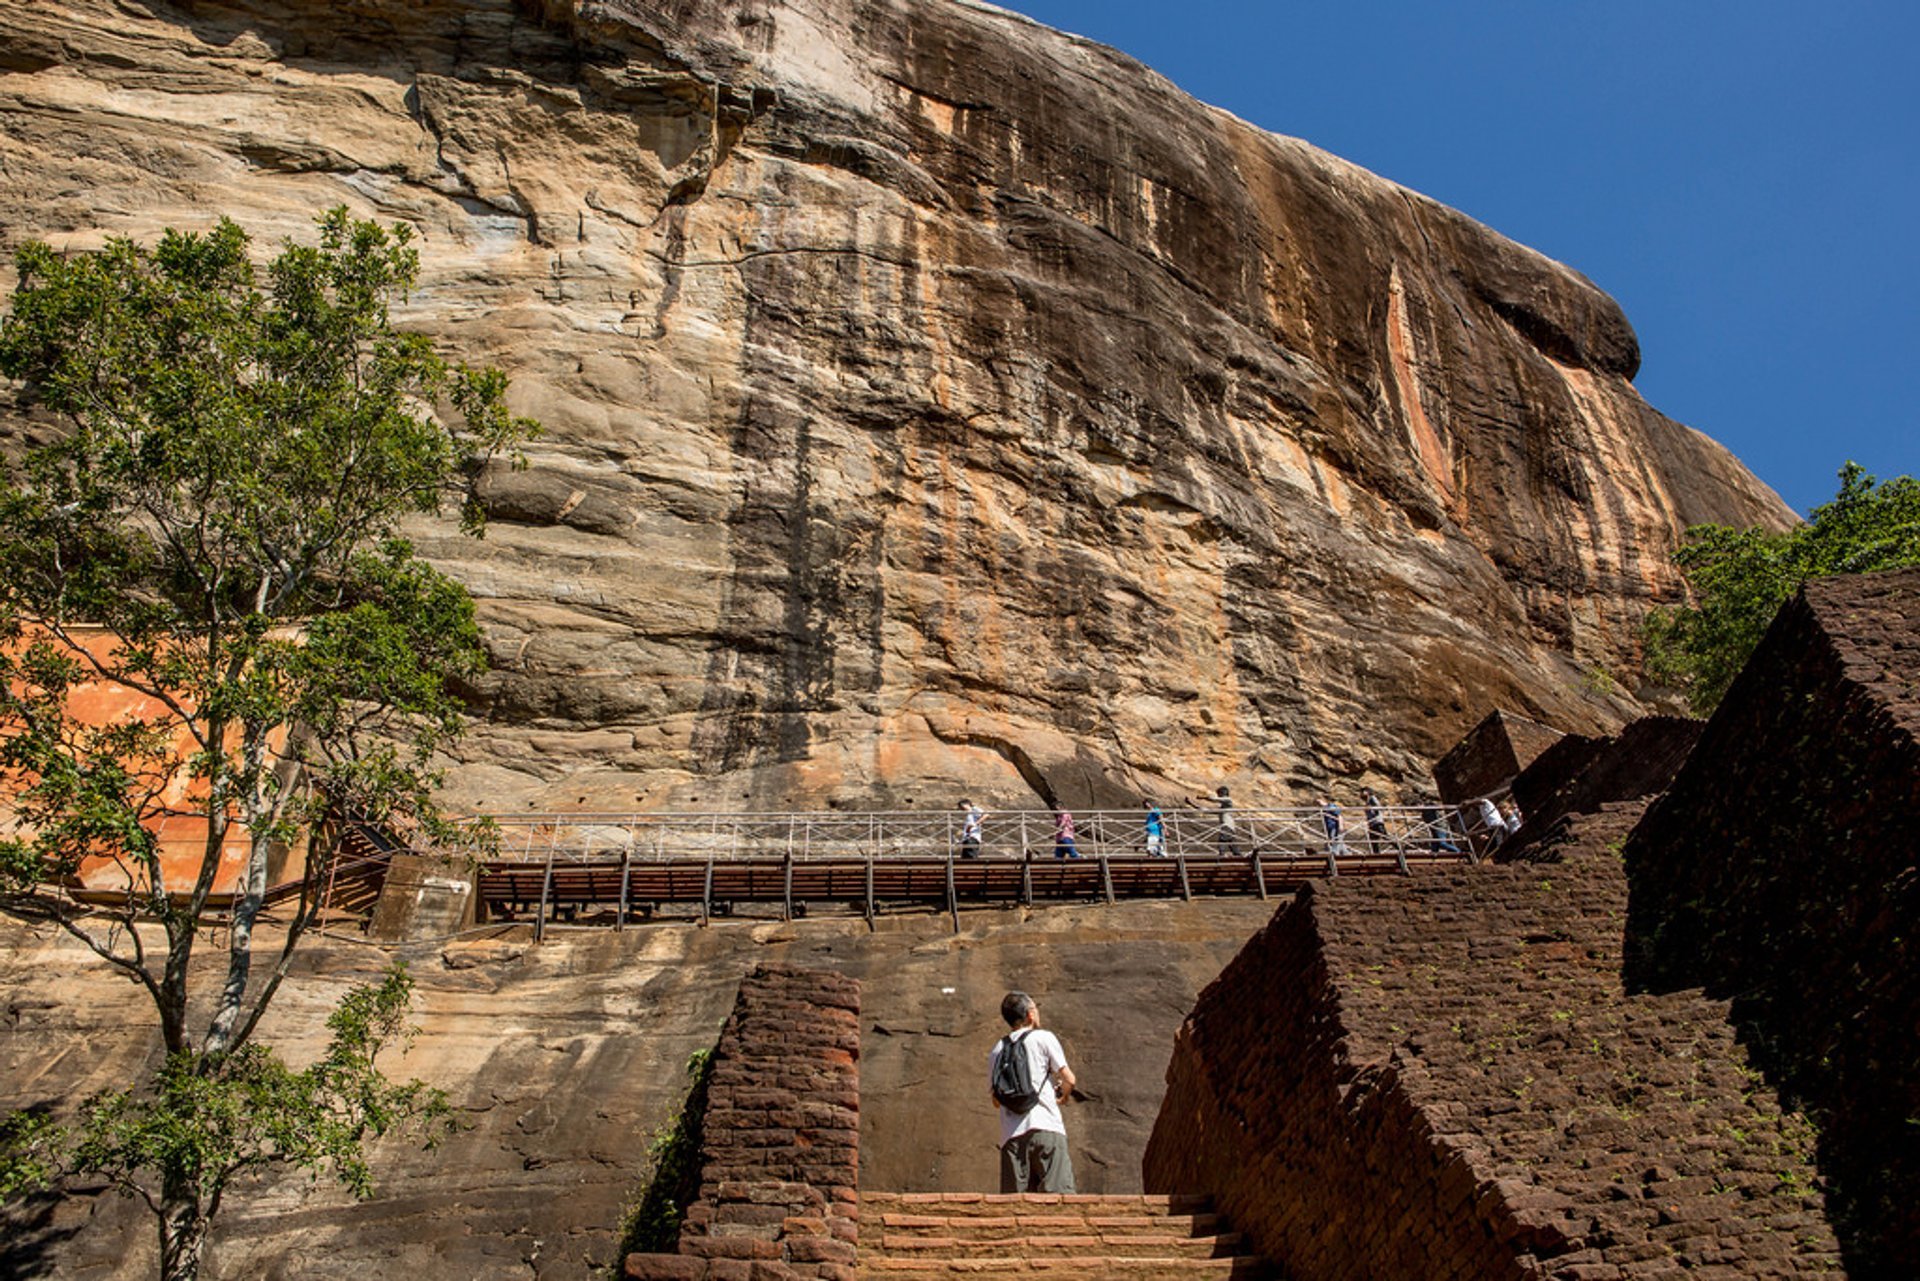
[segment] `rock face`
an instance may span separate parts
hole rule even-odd
[[[1273,911],[1255,900],[1199,900],[1066,909],[965,912],[956,936],[943,915],[881,917],[875,934],[858,917],[714,926],[658,924],[626,932],[555,933],[540,947],[513,935],[383,951],[355,941],[310,944],[262,1031],[294,1063],[307,1063],[325,1043],[324,1017],[350,984],[366,981],[394,958],[410,962],[419,1035],[388,1072],[446,1088],[464,1127],[431,1152],[395,1143],[376,1152],[377,1198],[363,1203],[302,1175],[248,1186],[231,1197],[215,1230],[208,1281],[364,1277],[577,1278],[614,1263],[619,1220],[647,1175],[646,1142],[679,1107],[689,1055],[717,1044],[744,975],[762,963],[837,970],[860,982],[860,1186],[884,1191],[977,1192],[997,1187],[997,1121],[985,1088],[988,1052],[1004,1029],[997,1006],[1011,987],[1037,994],[1084,1087],[1067,1118],[1080,1187],[1093,1193],[1135,1193],[1176,1030],[1201,990]],[[137,1077],[156,1043],[148,998],[72,943],[0,922],[0,1113],[123,1086]],[[63,1203],[39,1202],[0,1222],[0,1276],[89,1281],[153,1276],[153,1228],[144,1208],[93,1187]]]
[[[1786,523],[1791,513],[1719,446],[1651,410],[1632,389],[1638,345],[1619,307],[1578,274],[1351,164],[1201,105],[1126,56],[968,0],[246,0],[233,4],[50,0],[0,10],[0,237],[78,246],[234,215],[267,247],[334,202],[423,231],[425,275],[411,322],[516,377],[516,404],[549,426],[528,470],[484,477],[493,524],[484,543],[423,525],[422,545],[480,596],[497,671],[472,692],[483,726],[453,778],[455,799],[496,807],[819,804],[1055,796],[1075,804],[1231,782],[1278,801],[1337,778],[1394,789],[1496,703],[1570,729],[1611,729],[1638,709],[1624,696],[1581,693],[1583,670],[1631,671],[1639,615],[1678,587],[1665,553],[1688,522]]]

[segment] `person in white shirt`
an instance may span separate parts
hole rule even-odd
[[[1509,834],[1503,816],[1490,798],[1481,796],[1476,803],[1479,819],[1486,834],[1488,851],[1497,850]]]
[[[964,816],[960,836],[960,856],[964,859],[980,858],[984,812],[969,799],[962,799],[959,804]]]
[[[994,1097],[1000,1115],[1001,1193],[1035,1192],[1074,1193],[1075,1185],[1060,1105],[1072,1093],[1076,1081],[1057,1036],[1041,1028],[1037,1003],[1027,994],[1017,991],[1006,994],[1000,1009],[1011,1033],[997,1042],[989,1058],[989,1092],[1004,1052],[1026,1054],[1037,1102],[1026,1112],[1011,1110]]]

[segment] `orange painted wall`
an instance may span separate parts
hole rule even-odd
[[[194,747],[190,736],[183,726],[175,732],[172,754],[183,762],[161,793],[162,808],[142,823],[159,837],[161,876],[170,894],[189,891],[198,875],[207,842],[208,824],[203,811],[205,784],[192,779],[184,763]],[[114,681],[97,679],[76,684],[69,697],[69,712],[84,724],[102,726],[134,720],[164,721],[172,715],[161,701]],[[244,828],[230,827],[221,846],[213,894],[233,893],[244,874],[251,840]],[[81,885],[91,891],[127,889],[131,873],[111,856],[102,854],[84,859],[78,872]],[[269,860],[269,885],[280,884],[303,876],[307,852],[304,841],[292,849],[276,849]],[[111,653],[116,640],[99,629],[75,629],[69,634],[92,655],[103,659]],[[0,817],[11,820],[11,797],[0,793]],[[144,886],[144,869],[132,869],[132,880]],[[272,740],[276,750],[285,744],[283,731]]]

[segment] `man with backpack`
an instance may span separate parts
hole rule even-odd
[[[1076,1190],[1059,1104],[1072,1093],[1076,1081],[1057,1036],[1041,1028],[1037,1004],[1028,994],[1016,991],[1006,994],[1000,1010],[1011,1032],[994,1045],[989,1064],[989,1087],[1000,1113],[1001,1193],[1037,1192],[1072,1193]]]

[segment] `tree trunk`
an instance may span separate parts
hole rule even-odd
[[[194,939],[194,922],[174,919],[168,922],[168,948],[160,982],[158,1003],[163,1043],[167,1052],[172,1054],[189,1048],[189,1034],[187,1028],[188,1000],[187,982]]]
[[[160,1211],[161,1281],[197,1281],[211,1220],[202,1212],[198,1199],[184,1194],[171,1194],[163,1200]]]
[[[228,974],[202,1047],[206,1054],[223,1054],[230,1048],[245,997],[251,970],[254,925],[267,887],[268,839],[256,829],[252,836],[244,886],[236,899],[229,926]]]
[[[265,802],[258,779],[265,748],[265,730],[248,725],[243,749],[248,779],[256,780],[250,793],[242,799],[250,845],[244,882],[239,888],[229,925],[228,974],[201,1049],[211,1055],[223,1054],[231,1048],[251,974],[253,927],[266,893],[271,842],[267,834],[275,807]]]

